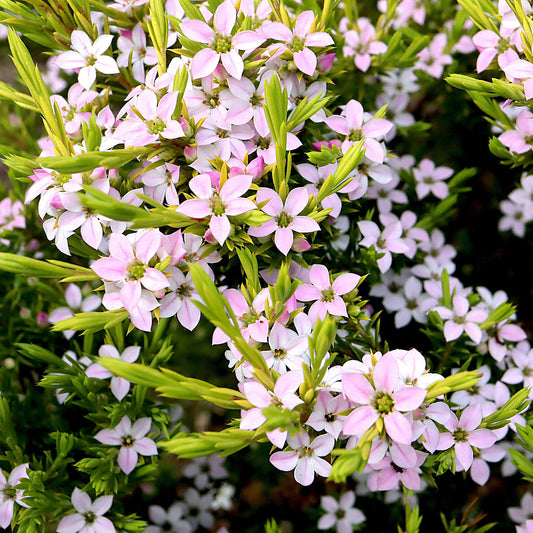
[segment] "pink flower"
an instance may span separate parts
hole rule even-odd
[[[257,193],[256,201],[258,204],[267,201],[268,202],[262,210],[273,218],[264,223],[259,227],[251,227],[248,232],[250,236],[259,237],[264,237],[273,233],[276,246],[284,255],[287,255],[293,244],[294,240],[293,232],[305,233],[319,231],[320,227],[316,221],[309,217],[298,215],[306,207],[309,197],[304,187],[292,189],[284,203],[281,198],[273,189],[263,188]]]
[[[313,482],[315,473],[323,477],[327,477],[331,470],[331,466],[327,461],[321,458],[330,453],[334,446],[335,441],[333,437],[329,435],[321,435],[317,437],[311,443],[309,435],[305,430],[303,432],[292,437],[288,435],[287,442],[292,451],[282,451],[276,452],[270,456],[270,462],[278,469],[284,471],[290,471],[294,469],[294,476],[296,481],[304,486],[308,486]]]
[[[516,120],[516,128],[513,130],[508,130],[501,134],[498,138],[504,146],[508,147],[511,152],[522,154],[530,151],[533,147],[533,114],[528,110],[524,108],[519,114]]]
[[[361,435],[376,423],[378,419],[382,417],[387,435],[397,443],[409,445],[413,439],[413,433],[410,421],[403,413],[416,410],[422,403],[427,393],[425,389],[413,386],[404,386],[399,379],[399,366],[392,353],[387,353],[377,361],[373,369],[373,383],[362,374],[350,372],[343,375],[342,382],[344,394],[353,402],[359,405],[345,420],[344,433],[348,435]]]
[[[121,447],[118,456],[118,463],[123,472],[128,475],[133,471],[137,464],[139,454],[146,456],[152,456],[158,454],[156,446],[153,440],[144,436],[149,432],[151,425],[151,418],[148,417],[139,419],[132,425],[129,418],[126,414],[114,429],[104,429],[98,432],[94,438],[104,444]]]
[[[312,413],[305,424],[318,431],[324,431],[337,439],[344,426],[345,415],[338,414],[349,409],[349,403],[342,395],[332,396],[328,391],[320,391],[318,395],[317,400]]]
[[[448,167],[435,167],[435,165],[430,159],[423,159],[420,163],[418,167],[413,169],[413,174],[417,183],[416,186],[416,191],[418,199],[424,198],[430,193],[442,200],[448,196],[448,185],[442,182],[453,175],[453,170]]]
[[[120,301],[125,309],[131,311],[140,301],[143,287],[149,291],[159,291],[169,286],[167,278],[161,271],[149,266],[150,261],[156,254],[161,244],[161,233],[157,230],[149,230],[140,237],[134,245],[126,236],[115,233],[111,235],[109,242],[110,257],[102,258],[94,262],[91,267],[98,276],[107,281],[115,282],[120,289]],[[104,305],[106,297],[104,295]]]
[[[471,338],[474,343],[479,344],[482,337],[482,332],[479,323],[481,323],[486,319],[488,315],[485,311],[478,309],[474,309],[469,311],[470,305],[466,297],[459,295],[455,295],[452,300],[453,310],[440,306],[433,309],[445,320],[443,331],[446,341],[449,342],[458,338],[465,332]]]
[[[438,33],[433,39],[431,43],[418,54],[419,60],[415,65],[415,67],[425,71],[434,78],[440,78],[442,75],[444,70],[444,66],[452,63],[452,57],[444,51],[447,45],[447,36],[443,33]]]
[[[241,79],[244,69],[244,62],[237,50],[253,50],[262,44],[265,39],[254,31],[242,31],[236,35],[232,35],[236,21],[236,10],[231,0],[226,0],[216,8],[214,19],[214,30],[203,21],[190,19],[181,23],[180,30],[187,38],[195,42],[206,44],[208,48],[203,48],[194,55],[191,66],[191,72],[193,79],[203,78],[212,74],[220,62],[231,76],[237,79]]]
[[[159,102],[155,93],[147,89],[138,95],[134,102],[129,104],[137,113],[130,109],[126,120],[120,123],[115,131],[114,138],[128,146],[140,147],[159,142],[161,137],[165,139],[175,139],[185,135],[180,123],[172,118],[175,109],[178,96],[176,92],[170,92],[164,95]]]
[[[116,74],[120,72],[114,59],[110,56],[104,54],[111,44],[113,36],[109,35],[100,35],[93,44],[86,33],[80,30],[74,30],[71,35],[71,46],[73,50],[60,53],[55,60],[55,65],[63,69],[79,69],[78,80],[82,87],[89,90],[95,81],[97,71],[106,74]]]
[[[345,38],[345,44],[343,48],[343,53],[345,57],[349,57],[354,56],[354,62],[356,67],[365,73],[371,65],[371,55],[384,54],[387,50],[387,45],[380,41],[376,41],[376,32],[374,27],[368,19],[362,17],[357,20],[356,29],[347,31],[344,36]]]
[[[459,420],[453,412],[449,420],[444,425],[449,432],[442,433],[437,446],[437,450],[446,450],[453,446],[455,451],[456,461],[464,470],[468,470],[473,463],[474,457],[472,446],[481,449],[490,448],[496,441],[496,437],[494,433],[487,429],[477,429],[482,421],[482,411],[480,405],[471,405],[464,410]]]
[[[27,473],[28,463],[24,463],[14,468],[7,479],[6,478],[2,471],[0,471],[0,527],[6,529],[9,527],[13,518],[15,502],[24,507],[29,507],[23,500],[25,496],[23,490],[14,488],[19,484],[21,479],[29,477]]]
[[[323,265],[316,264],[311,266],[309,273],[309,277],[310,283],[301,285],[296,289],[295,294],[297,300],[302,301],[314,301],[309,311],[309,317],[313,323],[318,319],[324,320],[327,314],[346,317],[347,313],[346,306],[341,296],[350,292],[356,287],[360,280],[360,276],[350,273],[339,274],[332,283],[327,267]]]
[[[278,43],[272,44],[272,49],[276,50],[276,55],[283,53],[286,49],[292,51],[294,63],[299,70],[305,74],[312,76],[316,70],[317,64],[317,56],[309,47],[323,47],[333,45],[334,42],[330,35],[325,32],[311,32],[316,16],[313,11],[309,10],[301,13],[296,20],[293,32],[284,24],[277,22],[266,21],[261,28],[262,34],[271,39],[277,40],[285,43],[280,46]]]
[[[354,491],[348,491],[343,494],[339,501],[330,496],[321,496],[321,508],[327,513],[319,519],[317,526],[319,530],[328,530],[336,527],[337,533],[350,533],[354,530],[353,526],[361,524],[365,521],[365,516],[360,510],[354,507],[356,497]]]
[[[133,77],[138,81],[142,83],[145,79],[145,74],[144,65],[152,66],[157,64],[158,60],[154,46],[147,47],[146,35],[140,23],[134,26],[133,30],[129,31],[123,30],[121,35],[118,39],[117,44],[120,52],[117,61],[118,66],[127,68],[131,62]]]
[[[374,246],[377,254],[385,254],[377,260],[378,267],[382,273],[387,272],[392,264],[392,257],[391,252],[396,253],[406,253],[409,249],[407,245],[403,242],[402,235],[403,231],[401,222],[395,222],[386,226],[381,233],[377,224],[371,221],[362,221],[357,224],[364,237],[360,242],[360,246],[369,247]]]
[[[171,275],[169,279],[169,287],[170,291],[161,299],[160,306],[160,318],[168,318],[176,315],[180,324],[191,332],[198,324],[201,317],[201,313],[199,309],[192,301],[202,301],[194,287],[190,273],[185,276],[182,271],[174,267],[170,267],[165,271]]]
[[[289,371],[279,377],[276,382],[273,393],[269,391],[257,381],[249,381],[243,384],[243,390],[248,400],[254,407],[246,411],[241,411],[241,418],[240,429],[255,429],[261,426],[267,419],[262,411],[266,407],[275,404],[291,410],[304,402],[295,393],[302,382],[302,373],[299,371]],[[267,436],[275,446],[280,447],[284,445],[287,432],[277,429],[272,431],[267,432]]]
[[[95,363],[89,366],[86,371],[86,375],[91,378],[102,379],[111,378],[111,390],[114,396],[120,401],[126,396],[130,388],[130,382],[123,378],[114,376],[112,372],[106,369],[99,364]],[[109,357],[131,363],[137,360],[141,349],[139,346],[132,346],[128,347],[120,354],[114,346],[110,345],[102,345],[97,353],[101,357]]]
[[[351,100],[343,107],[340,115],[332,115],[325,120],[326,124],[334,131],[346,137],[342,144],[343,153],[360,140],[364,141],[365,156],[370,160],[379,164],[383,163],[386,154],[386,150],[383,144],[379,142],[389,131],[392,127],[392,123],[385,119],[379,118],[373,118],[364,112],[362,105],[357,100]]]
[[[88,494],[75,487],[71,499],[73,505],[77,513],[68,515],[62,518],[57,529],[57,533],[115,533],[116,531],[111,521],[103,515],[108,511],[112,504],[113,500],[113,496],[103,496],[98,498],[92,503]]]
[[[195,219],[210,217],[209,227],[213,236],[222,246],[230,234],[232,225],[227,216],[236,216],[257,208],[252,200],[240,197],[250,189],[252,181],[251,176],[241,175],[227,179],[222,186],[214,187],[209,174],[201,174],[190,179],[189,186],[198,198],[184,201],[177,209],[177,211]]]

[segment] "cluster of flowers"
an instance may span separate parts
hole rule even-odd
[[[488,328],[483,323],[507,297],[481,289],[464,288],[453,274],[455,252],[438,229],[423,230],[408,203],[412,201],[444,200],[449,196],[453,171],[426,158],[417,163],[410,155],[397,157],[386,149],[401,129],[416,123],[408,109],[409,95],[419,90],[416,69],[438,78],[452,61],[451,52],[468,53],[474,46],[467,36],[456,42],[446,32],[436,35],[411,68],[395,69],[379,77],[382,90],[375,98],[376,112],[370,112],[355,98],[343,103],[336,114],[319,105],[303,118],[298,112],[311,102],[325,101],[327,76],[336,59],[331,47],[339,43],[345,59],[363,73],[388,50],[384,33],[411,20],[423,24],[426,11],[415,3],[403,0],[385,26],[376,29],[367,18],[341,20],[337,32],[328,33],[312,10],[278,17],[267,3],[223,1],[212,12],[205,3],[186,14],[176,2],[167,2],[167,11],[179,21],[165,28],[165,44],[179,44],[182,57],[162,65],[156,47],[148,45],[146,19],[127,29],[105,23],[95,14],[96,39],[78,29],[71,34],[71,48],[58,54],[48,75],[51,87],[63,88],[52,80],[64,71],[77,77],[66,98],[56,93],[50,100],[60,111],[72,155],[136,148],[140,157],[125,168],[98,167],[89,172],[66,174],[45,167],[34,170],[25,203],[36,201],[46,235],[66,255],[77,237],[101,255],[90,267],[103,284],[104,295],[83,297],[80,287],[71,284],[64,297],[69,307],[56,309],[48,317],[52,323],[104,306],[109,312],[125,308],[134,327],[150,333],[154,319],[175,317],[185,329],[194,330],[200,321],[199,296],[188,268],[197,262],[220,287],[246,342],[259,349],[269,371],[270,387],[222,329],[214,330],[213,344],[228,344],[226,355],[248,405],[241,413],[240,429],[257,430],[268,421],[268,408],[298,412],[302,427],[296,433],[280,425],[264,432],[278,450],[270,455],[270,462],[281,471],[293,471],[298,483],[309,486],[317,475],[327,477],[331,471],[330,453],[337,447],[366,449],[367,484],[370,490],[420,489],[423,462],[434,451],[449,450],[457,471],[470,471],[476,483],[485,484],[490,472],[487,463],[502,460],[505,449],[495,443],[506,435],[506,429],[488,430],[482,419],[505,403],[511,394],[505,384],[529,384],[532,352],[521,328],[508,319]],[[378,222],[359,219],[357,251],[370,250],[383,281],[370,290],[395,317],[397,327],[426,322],[430,310],[441,316],[443,341],[467,340],[497,360],[502,381],[489,384],[490,370],[481,366],[483,377],[475,393],[456,393],[446,402],[427,393],[444,376],[430,372],[425,358],[416,349],[369,353],[338,366],[328,352],[317,362],[309,341],[315,328],[328,317],[334,318],[352,343],[361,274],[330,272],[324,264],[304,261],[333,233],[332,249],[343,250],[352,244],[345,206],[354,201],[377,207]],[[142,456],[157,456],[156,444],[149,436],[152,419],[124,416],[116,427],[99,429],[94,438],[101,443],[118,447],[117,462],[123,473],[131,474]],[[82,193],[88,185],[131,207],[158,207],[173,213],[186,229],[131,229],[131,223],[113,219],[85,206]],[[73,533],[87,527],[110,533],[115,527],[103,516],[112,505],[112,495],[92,500],[77,488],[71,502],[77,512],[64,517],[57,528],[60,533]],[[260,272],[263,281],[246,288],[216,275],[236,248],[246,247],[274,267]],[[324,497],[320,529],[332,528],[340,510],[346,513],[344,528],[363,522],[362,512],[352,509],[356,496],[348,491],[338,503]],[[110,389],[119,403],[127,396],[131,384],[95,363],[85,369],[87,377],[111,380]],[[291,152],[302,146],[309,131],[320,131],[313,144],[315,160],[295,165],[298,175],[290,175]],[[279,265],[284,261],[297,288],[287,301],[274,301],[271,289],[279,280]],[[185,506],[177,505],[168,510],[151,508],[152,532],[161,531],[166,520],[179,523],[186,515]],[[132,363],[140,356],[138,346],[122,350],[105,343],[97,354]],[[327,186],[343,168],[343,162],[359,144],[365,152],[362,161],[331,188]],[[114,3],[114,8],[130,16],[146,1]],[[213,527],[211,514],[199,512],[197,522],[181,528]],[[130,74],[124,99],[114,77],[126,71]],[[56,156],[51,138],[41,140],[42,157]],[[276,83],[280,88],[280,101],[266,102]],[[397,255],[412,265],[394,273]],[[273,131],[276,115],[283,115],[281,132]],[[212,495],[208,494],[200,509],[213,508]],[[479,71],[495,58],[486,52]],[[191,491],[185,498],[190,503],[202,499]],[[443,294],[443,276],[448,279],[450,294]],[[478,47],[491,36],[473,38]],[[508,36],[519,52],[519,38]],[[321,378],[310,384],[309,372]]]

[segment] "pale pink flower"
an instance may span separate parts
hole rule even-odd
[[[243,429],[255,429],[261,426],[267,419],[261,410],[271,405],[280,405],[284,408],[291,410],[304,402],[295,393],[302,382],[302,375],[301,371],[289,371],[279,377],[276,382],[273,393],[269,391],[257,381],[247,381],[242,387],[247,399],[254,407],[246,411],[242,410],[240,428]],[[267,436],[274,445],[281,448],[285,442],[287,432],[277,429],[267,432]]]
[[[345,373],[342,378],[343,391],[347,398],[359,406],[347,416],[343,430],[345,434],[360,436],[368,429],[374,425],[379,418],[383,419],[386,432],[396,443],[409,445],[413,439],[413,431],[408,417],[404,414],[416,410],[422,404],[427,392],[424,388],[413,386],[405,386],[399,379],[399,368],[398,363],[392,353],[387,353],[377,361],[373,369],[373,383],[362,374],[351,372]]]
[[[402,236],[403,230],[400,222],[396,222],[388,225],[381,231],[376,223],[369,221],[359,221],[358,226],[364,238],[359,243],[360,246],[369,247],[374,246],[377,254],[385,254],[377,260],[378,267],[382,273],[387,272],[391,266],[392,262],[392,257],[391,252],[396,253],[404,253],[408,252],[408,247],[403,241]]]
[[[104,444],[121,447],[118,456],[118,463],[123,472],[128,475],[133,471],[137,464],[138,460],[138,455],[149,456],[157,455],[158,453],[155,442],[151,439],[145,436],[150,430],[152,420],[148,417],[139,419],[132,425],[130,418],[126,414],[114,429],[104,429],[98,432],[93,438]]]
[[[443,181],[451,177],[454,173],[452,169],[448,167],[436,167],[432,160],[427,159],[423,159],[417,167],[413,169],[413,174],[417,183],[416,186],[416,191],[418,199],[423,199],[430,193],[441,200],[448,196],[448,186]]]
[[[341,395],[333,396],[328,392],[323,390],[319,392],[316,403],[311,414],[305,424],[309,426],[318,432],[324,431],[337,439],[344,426],[345,415],[339,414],[349,409],[349,402]]]
[[[71,46],[73,50],[62,52],[58,55],[54,64],[62,69],[79,69],[78,80],[82,87],[89,90],[95,81],[96,77],[98,71],[104,74],[116,74],[120,72],[114,59],[110,56],[104,54],[111,44],[114,36],[108,35],[100,35],[93,43],[87,34],[80,30],[74,30],[71,35]]]
[[[321,496],[321,508],[327,513],[321,516],[317,524],[317,528],[321,530],[336,528],[337,533],[352,533],[354,529],[353,526],[359,525],[365,521],[365,516],[360,510],[354,507],[356,497],[354,491],[347,491],[341,497],[339,501],[331,496]]]
[[[0,473],[0,527],[6,529],[10,526],[14,512],[14,502],[24,507],[30,507],[22,500],[25,498],[23,490],[14,488],[19,484],[21,479],[29,477],[27,471],[28,463],[24,463],[14,468],[7,479],[1,470]]]
[[[523,109],[516,119],[516,128],[503,132],[498,138],[503,145],[507,147],[510,151],[518,154],[522,154],[530,151],[533,147],[533,114],[527,109]]]
[[[276,247],[286,256],[293,245],[294,240],[294,236],[293,232],[305,233],[319,231],[320,227],[316,221],[309,217],[298,215],[303,211],[307,204],[309,197],[305,188],[302,187],[291,190],[284,203],[281,198],[273,189],[261,188],[256,197],[257,204],[268,201],[262,210],[273,218],[258,227],[251,227],[248,232],[250,236],[259,237],[264,237],[273,233]]]
[[[452,310],[445,307],[439,306],[434,309],[445,322],[443,330],[444,335],[447,342],[453,341],[461,336],[463,332],[467,334],[474,343],[479,344],[482,337],[482,332],[479,326],[488,316],[487,312],[476,308],[470,310],[470,304],[465,296],[455,295],[452,300]]]
[[[191,19],[181,23],[180,30],[188,39],[209,46],[203,48],[194,55],[191,66],[191,72],[193,79],[203,78],[212,74],[220,62],[231,76],[237,79],[241,79],[244,69],[243,59],[237,50],[250,51],[261,45],[266,39],[254,31],[243,31],[233,36],[237,13],[233,4],[230,0],[226,0],[217,7],[213,18],[214,29],[203,21]]]
[[[182,271],[174,267],[168,267],[165,273],[170,274],[169,281],[169,292],[160,300],[160,318],[168,318],[176,315],[180,324],[190,331],[194,329],[200,321],[201,313],[199,309],[193,302],[196,301],[202,302],[194,286],[190,273],[184,275]]]
[[[128,146],[141,147],[160,141],[160,136],[164,139],[175,139],[185,135],[182,127],[178,121],[172,118],[176,105],[178,93],[174,92],[167,93],[159,100],[154,92],[146,89],[127,105],[135,109],[137,113],[130,109],[126,120],[120,123],[114,134],[114,138]]]
[[[277,56],[287,50],[292,52],[294,63],[299,70],[305,74],[312,76],[317,68],[317,56],[309,47],[323,47],[333,45],[334,42],[331,36],[325,32],[311,32],[316,16],[313,11],[309,10],[301,13],[298,17],[292,30],[284,24],[277,22],[266,21],[262,26],[260,31],[265,37],[279,41],[284,44],[275,43],[271,46]]]
[[[346,306],[341,296],[349,293],[356,287],[360,280],[360,276],[350,273],[343,273],[336,277],[332,283],[328,269],[323,265],[316,264],[311,266],[309,273],[309,277],[310,283],[304,284],[296,288],[295,295],[296,299],[300,301],[314,301],[309,311],[309,317],[313,323],[318,319],[324,320],[327,314],[346,317],[347,313]]]
[[[386,155],[386,150],[384,145],[380,141],[388,132],[392,127],[392,123],[385,119],[379,118],[373,118],[369,114],[365,114],[362,106],[357,100],[350,100],[345,106],[341,106],[342,111],[340,115],[332,115],[325,120],[326,124],[334,131],[346,137],[342,144],[343,153],[360,140],[364,140],[363,147],[365,150],[365,156],[370,160],[379,164],[383,163]]]
[[[122,30],[122,34],[118,39],[117,45],[119,50],[119,54],[117,61],[117,66],[127,68],[131,62],[133,77],[140,83],[144,82],[145,78],[145,72],[144,65],[151,66],[156,65],[158,61],[157,55],[154,46],[147,46],[146,35],[140,23],[134,26],[133,30]]]
[[[478,429],[482,421],[482,411],[480,405],[471,405],[462,412],[460,419],[453,413],[444,425],[449,432],[441,433],[437,447],[437,450],[445,450],[454,447],[456,459],[456,464],[460,465],[464,470],[468,470],[472,465],[474,458],[473,446],[479,449],[483,449],[491,447],[497,440],[494,432],[487,429]]]
[[[349,30],[344,34],[345,40],[345,44],[343,48],[343,53],[345,57],[354,57],[355,66],[362,71],[366,72],[370,66],[371,62],[371,55],[384,54],[387,50],[387,45],[380,41],[375,40],[376,36],[375,28],[367,18],[361,17],[356,21],[356,29]]]
[[[335,442],[334,438],[330,435],[321,435],[317,437],[311,442],[309,435],[306,430],[293,436],[287,436],[287,442],[292,451],[282,451],[276,452],[270,456],[270,462],[278,469],[284,471],[290,471],[294,469],[294,477],[297,482],[304,486],[310,485],[314,479],[315,473],[323,477],[327,477],[331,470],[331,465],[323,457],[329,454],[333,449]]]
[[[169,205],[178,206],[179,202],[178,194],[176,189],[180,176],[180,166],[169,163],[165,163],[143,173],[139,178],[145,186],[146,194],[150,196],[155,200],[161,204],[164,200]]]
[[[434,78],[439,78],[442,76],[445,66],[452,63],[452,57],[444,51],[447,45],[447,37],[445,33],[440,33],[435,35],[431,43],[418,54],[419,61],[416,63],[415,67],[425,71]]]
[[[240,197],[250,189],[252,181],[251,176],[241,175],[227,179],[222,186],[214,186],[210,174],[200,174],[190,180],[189,187],[198,198],[187,200],[178,207],[177,211],[195,219],[201,219],[210,217],[209,227],[213,236],[221,246],[230,235],[232,225],[228,217],[240,215],[256,208],[255,204],[252,200]]]
[[[260,351],[269,367],[281,374],[285,373],[287,369],[294,370],[302,370],[302,362],[308,362],[309,339],[307,335],[299,335],[294,331],[284,326],[279,322],[276,322],[271,329],[268,338],[268,342],[270,350]]]
[[[156,254],[161,244],[161,233],[157,230],[150,230],[145,233],[134,243],[126,236],[115,233],[111,235],[109,242],[109,257],[102,258],[94,262],[91,267],[97,275],[106,281],[118,283],[120,287],[120,300],[124,308],[130,311],[140,302],[143,287],[149,291],[159,291],[169,286],[167,278],[161,271],[149,266],[150,261]]]
[[[114,396],[120,401],[126,396],[130,388],[130,382],[123,378],[114,376],[112,372],[106,369],[97,363],[92,363],[86,370],[86,375],[91,378],[104,379],[111,378],[111,390]],[[138,346],[132,346],[128,347],[120,354],[114,346],[106,344],[100,347],[98,353],[99,357],[109,357],[131,363],[136,361],[140,353],[141,348]]]
[[[66,516],[61,519],[57,529],[57,533],[115,533],[116,531],[111,521],[107,518],[103,516],[110,508],[113,502],[113,496],[102,496],[92,502],[88,494],[82,491],[78,488],[75,488],[71,497],[72,504],[77,512]]]

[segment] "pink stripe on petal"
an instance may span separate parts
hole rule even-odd
[[[214,237],[220,245],[223,245],[225,241],[229,236],[231,231],[231,224],[228,219],[226,215],[219,215],[221,216],[212,215],[210,221],[209,226]]]
[[[160,247],[161,243],[161,233],[157,230],[150,230],[142,235],[141,237],[137,242],[135,248],[135,253],[136,257],[144,263],[147,264],[157,252]]]
[[[118,463],[123,472],[128,475],[134,470],[137,464],[138,460],[138,454],[133,448],[129,447],[121,447],[118,456]]]
[[[230,75],[238,80],[242,79],[242,75],[244,70],[244,63],[242,58],[236,50],[231,50],[230,52],[222,53],[221,56],[221,61],[224,67]]]
[[[62,518],[57,528],[57,533],[75,533],[80,531],[82,527],[86,524],[85,518],[81,514],[75,513],[77,514],[70,514]],[[3,525],[0,518],[0,527],[8,527]]]
[[[109,243],[109,250],[110,254],[113,258],[123,262],[127,264],[134,260],[134,256],[133,249],[131,243],[127,237],[120,234],[114,233],[110,236]]]
[[[204,22],[199,20],[188,20],[180,23],[180,29],[183,34],[189,39],[193,41],[202,43],[209,44],[213,41],[215,34],[214,30]]]
[[[299,460],[295,468],[294,473],[294,477],[297,482],[304,486],[308,486],[312,484],[314,477],[315,471],[313,467],[313,459],[304,456],[303,458]]]

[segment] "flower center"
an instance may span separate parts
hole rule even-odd
[[[292,49],[294,53],[300,52],[304,49],[305,45],[305,40],[300,38],[296,36],[293,40],[292,45]]]
[[[211,198],[209,200],[209,205],[212,212],[214,216],[220,216],[224,214],[225,212],[225,205],[219,194],[215,192]]]
[[[122,437],[122,446],[125,447],[132,447],[135,441],[133,437],[129,435],[127,436]]]
[[[468,437],[469,435],[467,431],[466,431],[462,428],[459,427],[454,431],[453,436],[455,441],[458,442],[467,442]]]
[[[352,142],[357,142],[362,139],[362,134],[361,130],[351,130],[349,136],[348,135],[348,140]]]
[[[278,359],[284,359],[287,353],[286,350],[279,348],[273,350],[273,356]]]
[[[288,214],[284,211],[283,211],[277,216],[276,217],[276,222],[279,227],[284,228],[288,227],[292,222],[294,217]]]
[[[146,266],[139,261],[137,261],[127,266],[127,270],[130,274],[130,279],[134,279],[137,280],[142,279],[145,274]]]
[[[86,524],[88,524],[90,525],[94,523],[97,517],[96,514],[91,511],[88,512],[83,515],[84,519],[85,517]]]
[[[331,286],[329,288],[322,290],[322,301],[329,302],[333,301],[335,297],[335,293]]]
[[[335,421],[336,419],[336,414],[334,413],[327,413],[325,416],[325,421],[329,423],[331,423]]]
[[[392,412],[394,405],[394,400],[388,392],[378,391],[374,397],[372,402],[372,406],[381,414],[386,414]]]
[[[231,37],[218,35],[215,39],[215,51],[218,53],[225,53],[230,51],[232,46]]]
[[[149,130],[152,134],[157,135],[164,131],[166,127],[164,123],[161,119],[157,118],[158,119],[147,121],[146,123]]]

